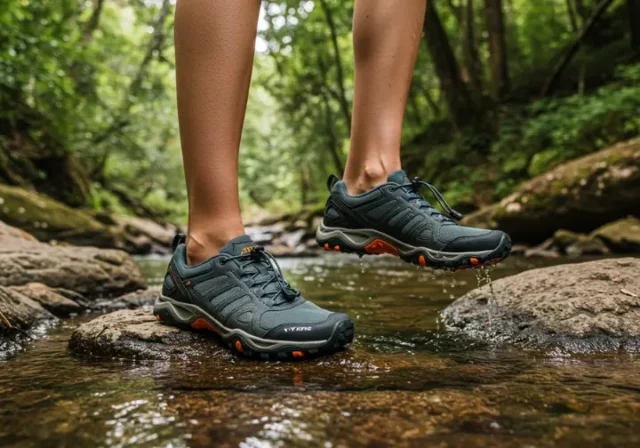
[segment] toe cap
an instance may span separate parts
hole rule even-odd
[[[493,230],[484,234],[476,236],[466,236],[457,238],[447,244],[442,250],[445,252],[472,252],[492,250],[497,248],[502,244],[509,240],[508,234],[498,230]]]
[[[325,321],[319,323],[309,324],[296,324],[294,323],[281,325],[268,332],[266,339],[294,341],[300,342],[303,341],[318,341],[330,339],[336,330],[341,330],[349,328],[353,328],[353,323],[347,315],[340,313],[331,313]]]

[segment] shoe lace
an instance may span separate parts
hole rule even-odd
[[[267,267],[268,273],[268,277],[261,281],[253,283],[259,285],[268,285],[275,281],[279,284],[280,290],[270,294],[268,296],[276,305],[283,302],[276,302],[277,297],[281,294],[286,301],[293,301],[300,295],[299,291],[291,286],[284,278],[281,268],[274,256],[268,253],[263,246],[256,245],[250,252],[243,254],[225,257],[221,262],[223,264],[232,260],[237,260],[241,262],[241,266],[244,268],[253,263],[259,263]],[[256,276],[261,275],[258,270],[251,278],[255,280]]]
[[[432,185],[415,177],[410,183],[402,184],[398,187],[409,193],[407,197],[410,200],[419,200],[419,209],[425,209],[430,210],[430,215],[436,215],[441,217],[441,219],[458,220],[462,219],[463,215],[449,206],[449,205],[440,192]],[[426,200],[424,198],[420,193],[421,187],[427,187],[432,193],[438,202],[448,214],[448,217],[442,214]]]

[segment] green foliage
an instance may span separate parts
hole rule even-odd
[[[91,185],[87,206],[119,213],[143,213],[176,221],[185,221],[187,210],[177,119],[172,25],[174,4],[167,0],[105,0],[97,11],[98,0],[5,0],[0,11],[0,181],[37,186],[54,176],[39,160],[72,156],[86,172],[85,185]],[[474,2],[475,47],[479,56],[479,84],[471,92],[489,126],[483,129],[456,131],[449,118],[444,95],[426,46],[421,44],[410,90],[402,137],[404,143],[403,160],[412,175],[419,175],[445,189],[449,200],[464,209],[505,196],[525,180],[570,159],[640,133],[640,65],[634,65],[628,40],[625,2],[616,2],[564,73],[555,97],[537,99],[554,62],[576,35],[567,6],[574,0],[510,0],[503,3],[512,93],[501,105],[489,99],[490,61],[483,1]],[[354,78],[352,35],[353,0],[263,0],[254,74],[241,145],[239,172],[243,207],[249,217],[255,213],[292,211],[324,201],[326,175],[339,172],[346,162],[349,140]],[[469,83],[462,29],[463,0],[434,2],[465,81]],[[585,17],[577,16],[573,20],[581,27]],[[585,1],[587,16],[592,2]],[[627,66],[614,72],[623,61]]]

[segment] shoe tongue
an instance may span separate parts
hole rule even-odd
[[[402,184],[409,183],[410,181],[404,170],[397,170],[393,172],[388,176],[388,182],[396,183],[398,184]]]
[[[246,235],[241,235],[231,240],[223,246],[220,252],[228,254],[233,256],[242,254],[243,253],[247,253],[251,251],[255,244],[252,240],[250,236]]]

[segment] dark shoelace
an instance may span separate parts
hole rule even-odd
[[[420,200],[420,209],[432,209],[431,215],[438,214],[444,218],[448,218],[447,216],[443,215],[419,194],[420,190],[423,186],[427,187],[431,191],[438,202],[448,214],[451,219],[458,220],[462,219],[463,215],[449,206],[449,205],[440,192],[432,185],[416,177],[409,183],[399,185],[399,188],[401,188],[409,193],[408,200]]]
[[[296,289],[291,287],[288,282],[284,279],[282,271],[274,256],[265,251],[263,246],[256,245],[249,253],[226,257],[221,263],[222,264],[232,260],[241,260],[246,262],[241,265],[244,267],[251,263],[256,262],[263,264],[265,266],[262,262],[265,261],[268,271],[273,271],[273,274],[269,274],[269,277],[257,284],[260,285],[267,285],[276,280],[281,289],[272,296],[273,293],[266,295],[277,304],[275,300],[281,292],[286,301],[292,301],[299,296],[300,292]],[[253,277],[260,274],[258,271]]]

